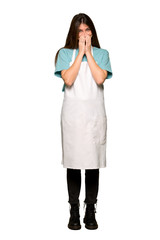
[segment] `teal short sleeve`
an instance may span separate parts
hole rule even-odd
[[[68,69],[69,67],[69,62],[68,55],[66,49],[60,49],[59,53],[58,54],[57,60],[55,68],[55,73],[54,71],[55,76],[62,78],[61,77],[61,71],[65,69]]]
[[[109,53],[107,50],[103,50],[103,54],[101,62],[99,63],[99,67],[100,67],[105,70],[107,70],[108,73],[106,79],[108,79],[112,77],[113,73],[112,72],[110,60]]]

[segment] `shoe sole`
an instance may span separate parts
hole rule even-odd
[[[85,225],[85,228],[89,230],[95,230],[99,227],[97,226],[91,226]]]
[[[81,228],[81,226],[69,226],[68,224],[68,228],[72,230],[80,230]]]

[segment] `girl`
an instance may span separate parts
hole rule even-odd
[[[106,143],[107,121],[106,113],[105,109],[103,85],[105,79],[112,77],[112,73],[108,51],[100,48],[96,31],[92,20],[86,14],[80,13],[73,17],[66,40],[65,46],[58,51],[55,58],[55,70],[54,74],[64,80],[64,83],[62,91],[64,91],[64,96],[61,113],[62,153],[62,164],[67,170],[67,182],[70,207],[70,217],[68,225],[68,228],[76,230],[81,228],[79,210],[79,197],[81,185],[81,169],[85,170],[85,198],[84,202],[86,206],[84,219],[83,220],[87,229],[97,229],[98,225],[95,216],[95,204],[97,203],[97,199],[99,184],[99,168],[103,168],[106,167]]]

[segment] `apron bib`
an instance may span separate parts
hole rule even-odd
[[[95,169],[99,168],[106,167],[106,143],[107,121],[104,100],[103,85],[97,85],[97,84],[92,76],[88,63],[89,62],[82,62],[76,79],[71,87],[65,86],[64,96],[61,113],[61,129],[62,151],[62,163],[65,168],[80,169]],[[70,66],[72,65],[75,59],[76,49],[74,49],[73,52],[72,61],[70,62]],[[92,56],[93,54],[93,47],[91,47]]]

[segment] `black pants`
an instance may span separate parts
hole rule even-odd
[[[84,202],[88,204],[94,204],[97,202],[97,198],[99,185],[99,169],[89,169],[85,170],[85,198]],[[79,203],[79,197],[81,186],[81,170],[73,169],[67,169],[67,181],[68,189],[69,201],[67,201],[71,204]]]

